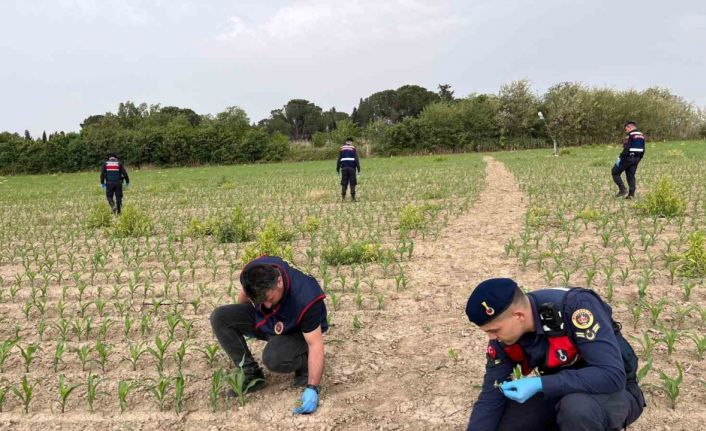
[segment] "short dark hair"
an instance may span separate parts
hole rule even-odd
[[[624,125],[624,127],[626,127],[630,125],[635,126],[636,126],[636,123],[633,121],[627,121]]]
[[[241,283],[245,292],[249,299],[255,303],[261,303],[265,301],[267,293],[276,287],[280,273],[274,266],[265,264],[260,264],[249,267],[243,271],[240,278]]]
[[[355,140],[351,137],[347,137],[345,141],[348,142],[348,141],[352,142]]]

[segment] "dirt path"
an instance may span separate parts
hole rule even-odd
[[[482,279],[498,276],[518,276],[516,265],[508,265],[503,251],[505,242],[518,234],[523,224],[526,201],[513,176],[500,162],[486,156],[486,186],[470,211],[449,223],[437,240],[415,240],[415,256],[404,268],[410,280],[407,290],[402,291],[372,324],[372,329],[352,343],[359,356],[353,364],[344,347],[337,353],[331,376],[350,374],[361,381],[356,385],[343,384],[340,390],[334,383],[330,387],[326,402],[327,418],[339,418],[337,429],[464,429],[476,391],[473,386],[481,383],[484,370],[483,354],[486,338],[468,323],[464,313],[465,302],[472,288]]]

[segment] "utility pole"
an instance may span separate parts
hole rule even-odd
[[[554,137],[548,125],[542,112],[540,110],[538,113],[538,117],[543,121],[550,137],[553,143],[553,154],[554,156],[558,156],[558,147],[557,142]]]

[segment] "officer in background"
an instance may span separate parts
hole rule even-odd
[[[633,350],[620,333],[620,325],[612,320],[612,309],[593,291],[580,288],[560,288],[539,290],[525,294],[512,279],[498,278],[484,281],[477,286],[468,299],[465,314],[488,335],[486,374],[480,395],[473,407],[468,426],[469,431],[517,430],[528,431],[560,430],[565,431],[602,431],[622,429],[639,417],[645,405],[643,395],[636,381],[637,358]],[[510,375],[518,363],[521,367],[524,378],[511,382]],[[534,368],[539,375],[528,376]]]
[[[102,166],[100,177],[101,188],[106,190],[106,196],[109,204],[114,214],[118,216],[121,212],[123,194],[122,185],[124,180],[127,188],[129,188],[130,184],[128,175],[122,163],[117,158],[116,154],[110,154],[108,159]]]
[[[315,412],[318,406],[320,384],[324,368],[324,347],[322,334],[328,329],[327,312],[324,302],[325,296],[318,282],[312,277],[296,269],[279,257],[263,256],[248,263],[241,272],[240,281],[243,288],[239,295],[238,304],[226,305],[216,308],[212,313],[210,319],[213,331],[220,344],[237,367],[242,359],[245,376],[244,388],[254,381],[251,392],[263,387],[265,383],[263,372],[251,354],[244,337],[248,336],[268,341],[262,354],[262,361],[267,368],[278,373],[294,373],[294,387],[305,387],[301,397],[301,406],[294,409],[294,414],[306,414]]]
[[[340,147],[336,170],[338,175],[341,176],[341,188],[342,200],[345,200],[346,193],[348,185],[350,186],[352,201],[356,201],[356,193],[357,175],[360,175],[360,164],[356,148],[353,144],[353,139],[349,137],[346,140],[344,145]]]
[[[616,198],[624,197],[627,199],[633,199],[635,194],[636,186],[635,176],[637,168],[645,152],[645,135],[636,129],[636,124],[632,121],[625,122],[625,131],[627,134],[623,141],[623,151],[621,152],[612,169],[612,177],[619,189]],[[621,177],[622,172],[625,172],[629,188],[627,192]]]

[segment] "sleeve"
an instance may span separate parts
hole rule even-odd
[[[356,150],[355,152],[355,162],[357,170],[358,174],[359,173],[361,169],[358,154]]]
[[[491,341],[488,345],[486,353],[486,371],[482,388],[477,401],[474,403],[467,428],[467,431],[482,431],[495,430],[500,422],[505,406],[506,398],[500,390],[494,387],[496,382],[500,383],[506,381],[511,375],[514,364],[505,353],[497,342]]]
[[[625,387],[626,378],[625,370],[619,346],[613,329],[610,308],[594,295],[587,292],[578,292],[567,304],[565,310],[566,316],[570,316],[569,331],[580,355],[586,366],[579,369],[564,370],[555,374],[541,377],[542,381],[543,391],[547,397],[561,396],[569,393],[582,392],[593,394],[603,394],[615,392]]]
[[[343,152],[339,151],[338,159],[337,160],[336,171],[339,172],[340,172],[341,164],[342,153]]]
[[[620,157],[623,158],[623,157],[627,157],[628,153],[628,149],[630,145],[631,136],[629,134],[624,137],[623,142],[623,148],[621,154],[620,152]]]
[[[130,182],[129,177],[122,163],[120,165],[120,172],[126,183],[128,183]]]
[[[106,166],[104,162],[101,169],[100,178],[100,183],[105,185],[107,172],[106,170]]]
[[[303,333],[308,333],[313,331],[317,329],[321,324],[321,316],[325,314],[323,300],[318,300],[307,310],[300,321],[300,326]]]

